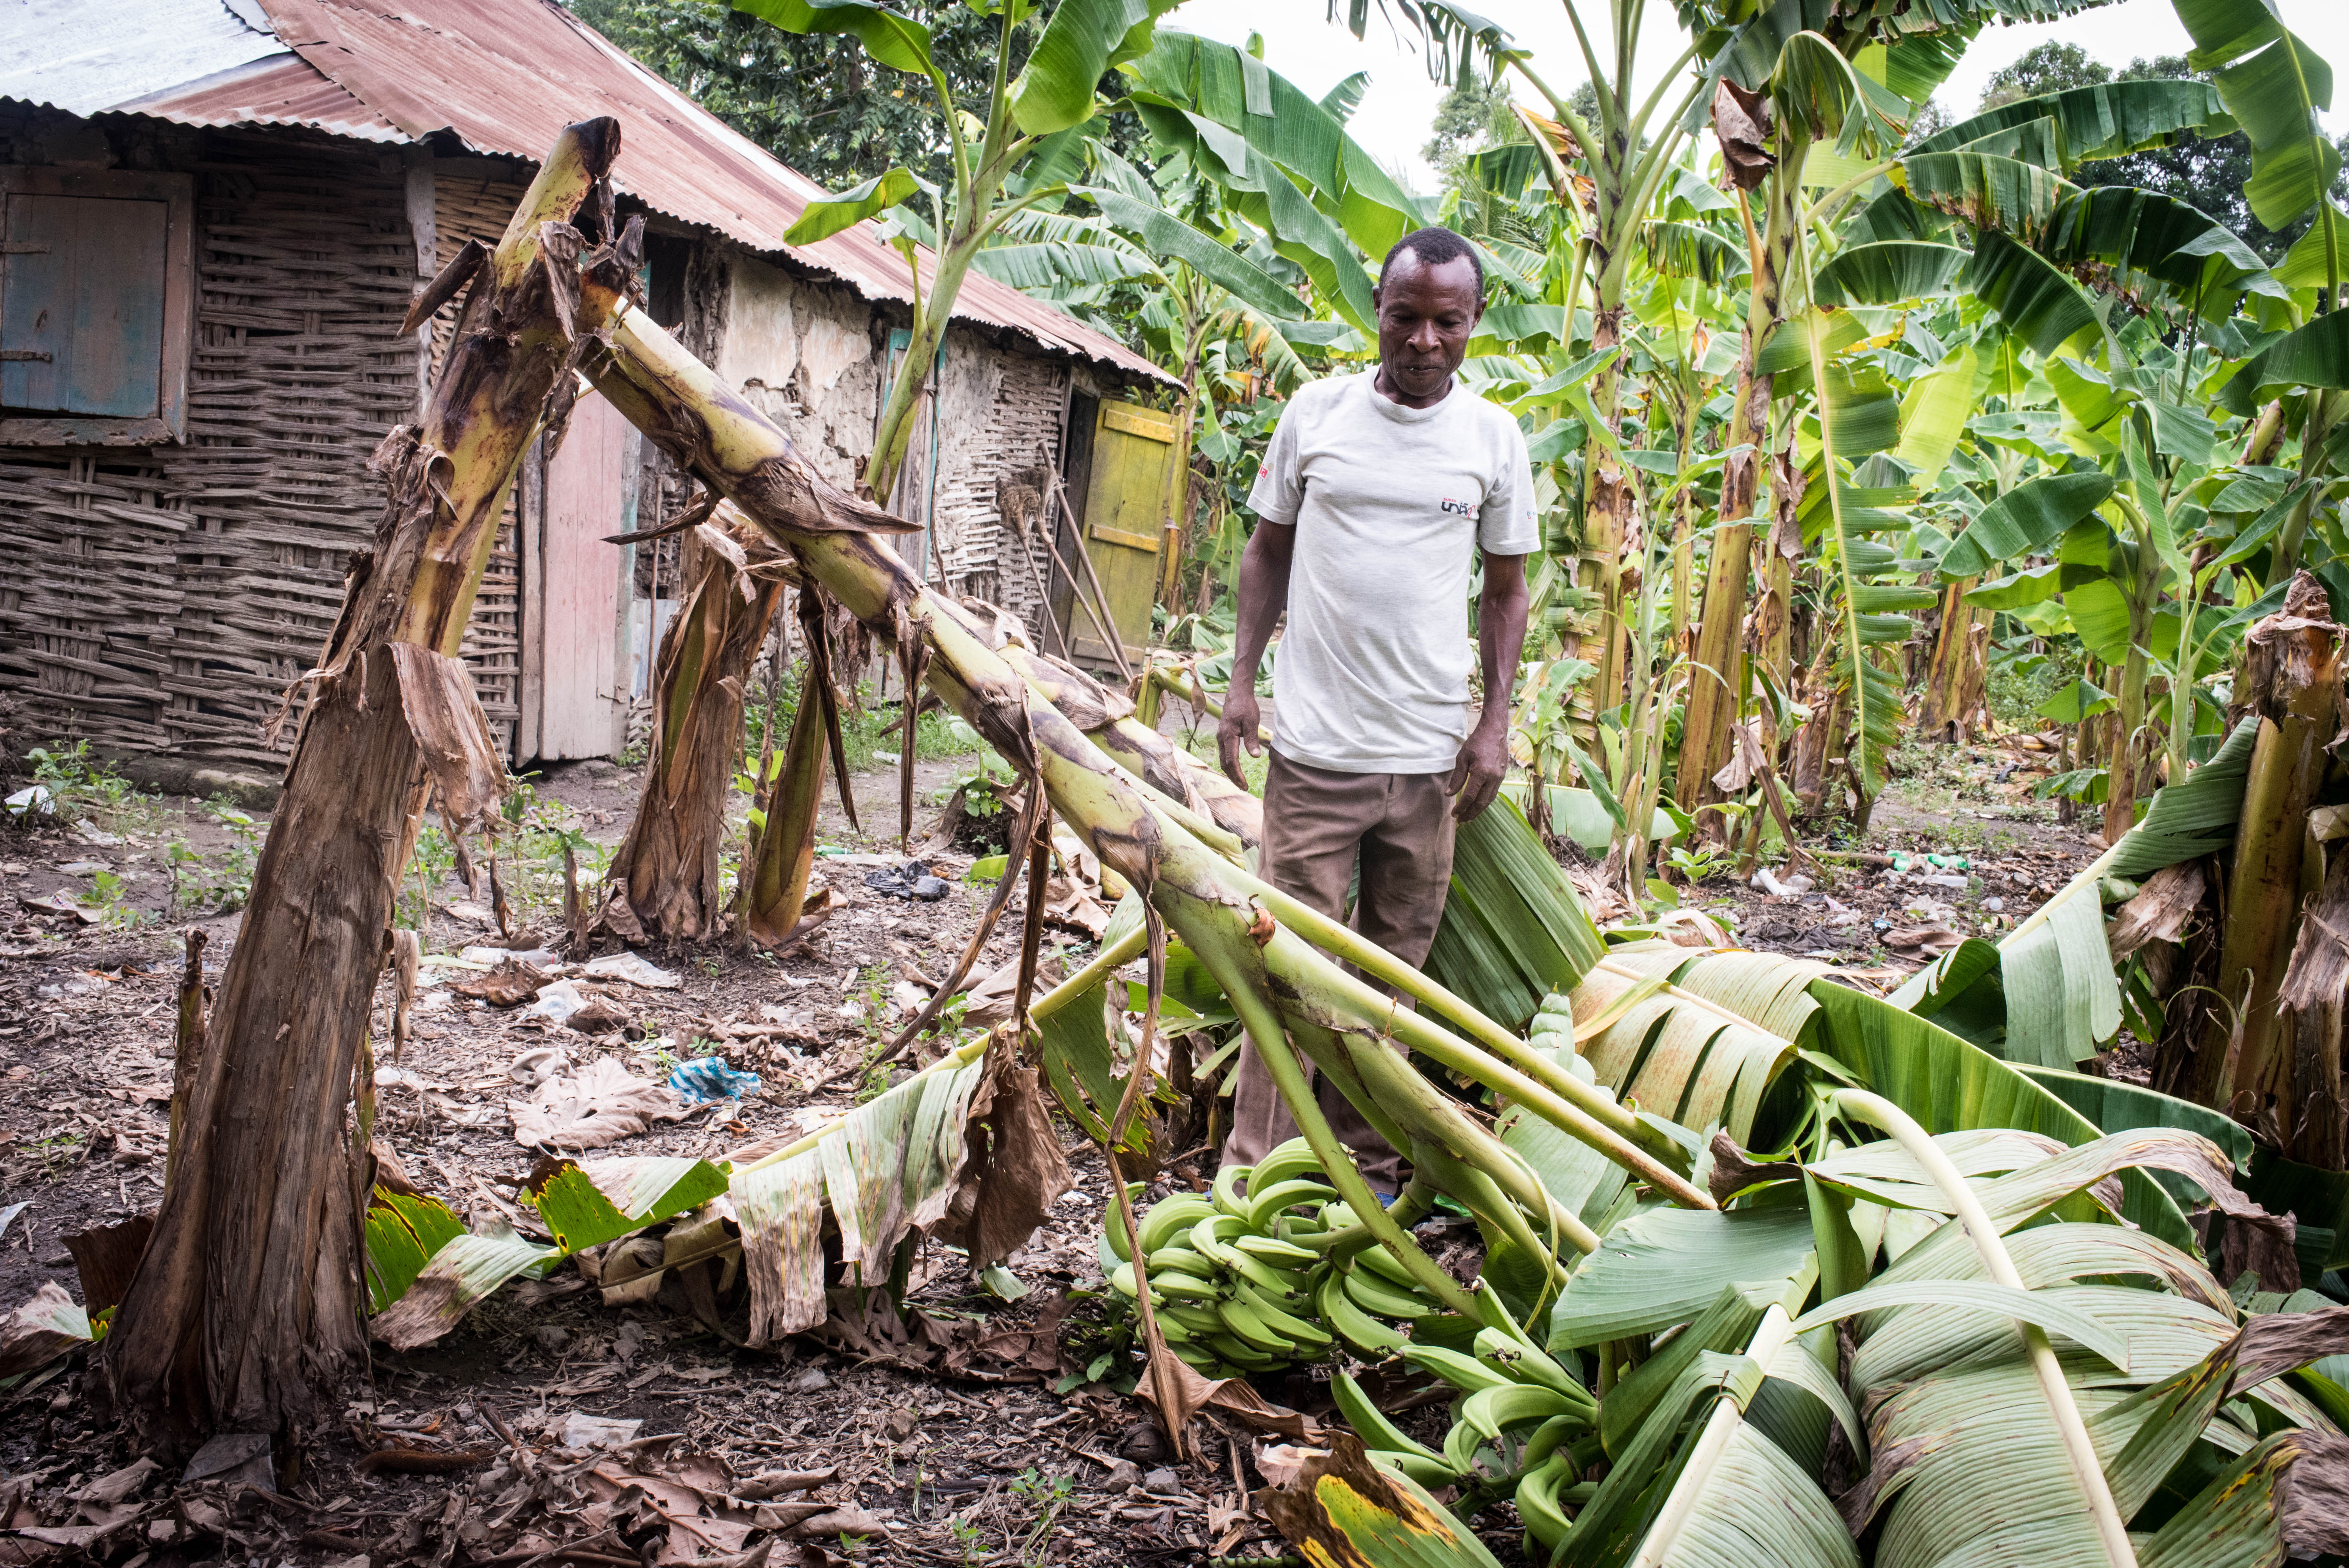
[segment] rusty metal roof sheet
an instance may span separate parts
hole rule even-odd
[[[408,133],[290,50],[232,67],[202,78],[111,107],[113,112],[139,113],[196,126],[223,126],[254,123],[310,126],[338,135],[382,142],[405,143],[411,139]]]
[[[285,51],[254,0],[7,0],[0,5],[0,95],[85,116]]]
[[[912,303],[914,280],[904,260],[863,224],[810,246],[786,245],[783,236],[820,189],[670,88],[552,0],[261,0],[279,38],[329,79],[412,139],[448,129],[475,150],[537,160],[566,124],[602,114],[620,120],[623,136],[617,186],[665,214],[712,228],[756,250],[781,253],[841,278],[866,297]],[[957,316],[1014,331],[1046,347],[1164,382],[1172,377],[1120,343],[1002,284],[973,273],[957,294]],[[924,286],[933,261],[925,253]]]

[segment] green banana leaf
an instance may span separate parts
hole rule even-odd
[[[2339,153],[2322,130],[2318,112],[2331,107],[2332,74],[2327,63],[2282,25],[2275,8],[2261,0],[2172,0],[2179,20],[2195,43],[2189,63],[2196,70],[2207,70],[2226,108],[2251,145],[2252,174],[2242,190],[2255,217],[2271,231],[2283,229],[2323,199],[2340,168]]]
[[[1995,230],[2035,240],[2062,201],[2080,189],[2042,167],[2007,157],[1968,150],[1909,154],[1900,161],[1899,177],[1912,201],[1963,220],[1981,229]]]
[[[1994,229],[1980,229],[1965,286],[2002,320],[2010,331],[2045,359],[2078,334],[2098,325],[2102,318],[2088,297],[2072,278],[2048,260]]]
[[[787,244],[809,245],[850,228],[925,191],[935,193],[935,188],[902,166],[892,168],[849,189],[809,202],[785,236]]]
[[[406,1292],[436,1253],[467,1228],[443,1201],[427,1195],[402,1193],[379,1185],[375,1188],[365,1219],[365,1259],[371,1313],[379,1315]]]
[[[1301,311],[1294,294],[1230,247],[1165,211],[1108,187],[1072,187],[1072,193],[1091,197],[1101,208],[1105,221],[1130,234],[1151,257],[1181,263],[1257,310],[1278,320],[1294,319]],[[992,252],[978,253],[982,263]]]
[[[1984,574],[1995,563],[2044,552],[2054,542],[2107,499],[2116,486],[2109,475],[2093,472],[2043,476],[2018,486],[1987,505],[1965,529],[1942,557],[1939,570],[1950,577]]]
[[[1815,963],[1735,953],[1704,959],[1684,948],[1659,943],[1616,949],[1573,990],[1566,1016],[1558,997],[1546,1003],[1534,1032],[1588,1036],[1578,1047],[1600,1082],[1626,1100],[1698,1133],[1718,1124],[1742,1143],[1753,1142],[1771,1084],[1794,1057],[1792,1033],[1755,1020],[1753,1009],[1720,1000],[1715,992],[1749,984],[1760,990],[1789,979],[1788,965],[1805,982],[1826,968]],[[1700,974],[1705,985],[1690,984]]]
[[[2219,406],[2247,418],[2275,391],[2294,386],[2336,389],[2349,386],[2349,311],[2335,310],[2283,336],[2240,366],[2219,394]]]
[[[2033,248],[2057,265],[2075,269],[2099,263],[2116,270],[2125,286],[2131,275],[2158,280],[2180,302],[2209,321],[2225,320],[2248,292],[2282,299],[2286,293],[2257,254],[2224,226],[2185,203],[2158,192],[2114,185],[2082,191],[2059,201]]]
[[[1806,988],[1819,1010],[1805,1043],[1858,1083],[1890,1100],[1934,1134],[2002,1127],[2039,1133],[2076,1148],[2104,1136],[2102,1130],[2015,1068],[1898,1005],[1820,979]],[[2122,1218],[2191,1253],[2198,1239],[2174,1200],[2146,1172],[2130,1169],[2122,1172]]]
[[[2310,228],[2272,270],[2275,280],[2288,289],[2323,288],[2334,269],[2349,266],[2349,214],[2330,200],[2324,202]]]
[[[1331,1568],[1500,1568],[1476,1535],[1408,1474],[1375,1464],[1359,1439],[1341,1432],[1327,1456],[1310,1459],[1295,1480],[1264,1496],[1264,1510],[1290,1542],[1311,1542],[1317,1561]]]
[[[552,1245],[540,1244],[509,1231],[481,1236],[450,1229],[455,1216],[439,1201],[403,1199],[378,1188],[367,1224],[371,1295],[377,1298],[375,1333],[398,1349],[414,1348],[449,1332],[471,1306],[523,1273],[544,1270],[574,1253],[607,1243],[698,1205],[726,1190],[727,1174],[705,1160],[649,1157],[604,1160],[584,1167],[566,1160],[542,1172],[535,1187],[524,1190],[554,1240]],[[420,1268],[409,1268],[420,1252],[425,1260]]]
[[[1643,1210],[1609,1233],[1599,1252],[1584,1261],[1552,1311],[1548,1344],[1553,1353],[1661,1330],[1696,1319],[1730,1287],[1782,1294],[1787,1282],[1801,1278],[1806,1292],[1815,1243],[1811,1217],[1802,1205],[1780,1205],[1715,1212],[1660,1206]]]
[[[756,15],[786,31],[800,34],[843,34],[855,36],[874,61],[901,72],[925,76],[934,67],[928,27],[872,0],[736,0],[735,9]]]
[[[1086,286],[1100,286],[1163,276],[1149,256],[1123,245],[1040,242],[992,245],[978,252],[972,261],[978,271],[1016,288],[1038,293]]]
[[[1890,305],[1909,300],[1951,294],[1957,279],[1970,261],[1970,253],[1959,247],[1915,240],[1891,240],[1851,245],[1837,253],[1818,268],[1814,280],[1816,302],[1824,306]]]
[[[1713,288],[1750,272],[1750,262],[1743,245],[1713,229],[1685,222],[1653,222],[1640,227],[1641,246],[1651,266],[1667,276],[1695,279]]]
[[[1569,882],[1513,799],[1503,797],[1456,832],[1449,897],[1423,968],[1429,976],[1512,1030],[1522,1031],[1550,993],[1573,989],[1604,954],[1604,944]]]
[[[1911,145],[1911,155],[1953,150],[2005,129],[2044,119],[2052,121],[2057,132],[2061,168],[2067,170],[2085,161],[2105,160],[2174,143],[2181,134],[2198,131],[2216,135],[2230,128],[2219,90],[2208,84],[2192,80],[2159,79],[2096,84],[2017,100],[1962,120]]]
[[[1754,1287],[1741,1304],[1752,1325],[1741,1355],[1703,1349],[1680,1362],[1669,1387],[1647,1407],[1634,1431],[1610,1449],[1610,1469],[1564,1542],[1564,1563],[1590,1567],[1643,1557],[1688,1568],[1743,1568],[1760,1562],[1796,1568],[1859,1568],[1853,1538],[1816,1479],[1816,1466],[1796,1460],[1785,1439],[1784,1420],[1771,1420],[1774,1391],[1797,1391],[1820,1401],[1820,1414],[1842,1421],[1855,1440],[1860,1437],[1857,1417],[1809,1346],[1786,1336],[1787,1315],[1809,1286],[1806,1277],[1797,1284]],[[1726,1441],[1702,1460],[1700,1437],[1726,1418]]]
[[[1012,115],[1022,132],[1034,137],[1065,130],[1093,118],[1100,80],[1111,70],[1143,55],[1151,47],[1155,21],[1180,0],[1060,0],[1010,91]]]

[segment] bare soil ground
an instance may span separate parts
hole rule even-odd
[[[1056,1373],[1092,1357],[1104,1174],[1082,1136],[1064,1129],[1078,1184],[1012,1265],[1031,1294],[1009,1305],[984,1292],[956,1253],[931,1247],[912,1295],[926,1314],[988,1334],[1059,1334],[1055,1372],[1012,1372],[980,1359],[953,1375],[913,1354],[856,1354],[803,1340],[772,1355],[739,1349],[697,1317],[674,1284],[651,1302],[609,1307],[571,1271],[496,1295],[438,1344],[403,1356],[377,1349],[369,1377],[272,1495],[235,1492],[202,1543],[159,1546],[142,1568],[222,1556],[363,1568],[408,1560],[523,1562],[471,1551],[535,1467],[589,1464],[574,1417],[633,1421],[655,1460],[708,1455],[741,1478],[788,1470],[835,1473],[799,1496],[864,1514],[863,1536],[782,1542],[776,1561],[976,1563],[1189,1563],[1222,1551],[1278,1553],[1278,1542],[1244,1514],[1257,1439],[1210,1425],[1198,1463],[1174,1463],[1137,1404],[1098,1384],[1055,1394]],[[28,1205],[0,1238],[0,1315],[53,1278],[81,1297],[65,1236],[151,1212],[160,1193],[181,931],[202,924],[215,975],[234,944],[234,913],[192,919],[171,905],[173,841],[183,890],[231,882],[266,819],[243,828],[186,799],[143,796],[0,831],[0,1203]],[[681,976],[678,989],[609,987],[630,1027],[593,1037],[443,993],[419,1010],[402,1083],[381,1091],[380,1131],[418,1184],[478,1219],[517,1214],[512,1195],[535,1155],[514,1140],[505,1112],[516,1057],[548,1044],[654,1078],[705,1045],[763,1079],[761,1092],[659,1124],[605,1152],[723,1155],[790,1138],[854,1101],[903,974],[950,968],[986,899],[959,856],[932,866],[954,889],[937,904],[905,903],[864,887],[865,866],[833,859],[821,870],[844,906],[811,946],[779,962],[721,948],[647,954]],[[2056,827],[1995,748],[1920,748],[1907,754],[1914,769],[1847,853],[1946,851],[1969,857],[1962,887],[1892,877],[1861,860],[1818,858],[1816,888],[1780,898],[1721,875],[1688,889],[1688,902],[1733,922],[1743,944],[1898,972],[1923,954],[1885,944],[1886,934],[1928,924],[1987,935],[2022,917],[2095,852],[2087,832]],[[78,1361],[39,1386],[0,1396],[0,1526],[16,1480],[55,1524],[55,1499],[130,1461],[115,1432],[93,1420]],[[594,762],[556,768],[536,785],[598,844],[618,841],[636,790],[633,773]],[[865,833],[826,807],[818,842],[843,854],[895,854],[895,770],[855,779]],[[429,954],[500,940],[453,876],[422,895],[409,888]],[[461,1456],[453,1474],[361,1468],[387,1442]],[[916,840],[936,810],[929,799],[968,759],[919,765]],[[507,943],[559,934],[560,904],[541,896]],[[975,975],[1015,955],[1018,895]],[[1301,1377],[1265,1391],[1296,1408],[1329,1408]],[[1483,1522],[1504,1563],[1518,1561],[1505,1509]],[[636,1549],[615,1538],[573,1561],[633,1564]],[[1054,934],[1061,962],[1082,959],[1081,939]],[[374,1037],[389,1039],[388,983]],[[140,1541],[113,1539],[108,1557],[119,1563]],[[1413,1416],[1440,1436],[1441,1410]]]

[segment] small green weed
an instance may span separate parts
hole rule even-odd
[[[106,827],[145,826],[161,812],[160,798],[141,793],[135,785],[117,773],[110,763],[91,755],[88,741],[52,740],[48,746],[31,748],[26,754],[35,782],[50,791],[53,816],[67,821],[85,815]]]
[[[608,868],[612,851],[592,840],[574,812],[561,801],[541,795],[529,776],[511,780],[501,813],[508,828],[499,846],[501,880],[510,900],[523,909],[562,910],[564,906],[565,849],[578,870],[580,897],[592,904],[595,892]]]
[[[427,823],[420,830],[410,863],[413,873],[411,892],[403,882],[403,889],[396,902],[394,923],[403,929],[422,930],[430,913],[433,892],[440,888],[455,867],[454,847],[439,827]]]
[[[67,1131],[55,1133],[36,1140],[28,1146],[41,1163],[44,1174],[52,1183],[58,1179],[66,1168],[78,1161],[85,1151],[83,1136],[78,1132]]]
[[[1702,882],[1729,870],[1734,863],[1736,855],[1723,847],[1705,845],[1693,850],[1674,846],[1667,852],[1671,867],[1692,883]]]
[[[1030,1504],[1036,1511],[1035,1521],[1016,1548],[1023,1568],[1041,1562],[1046,1554],[1043,1550],[1058,1518],[1074,1495],[1073,1480],[1061,1473],[1046,1477],[1030,1466],[1009,1488],[1011,1494]]]
[[[203,806],[229,833],[229,844],[209,856],[198,853],[181,838],[171,839],[164,847],[165,870],[171,881],[170,913],[174,920],[183,913],[227,913],[242,909],[248,900],[264,836],[256,819],[230,803],[224,796],[215,796]]]

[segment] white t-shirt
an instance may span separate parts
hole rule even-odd
[[[1338,772],[1420,774],[1450,770],[1467,735],[1468,679],[1477,654],[1469,637],[1467,599],[1475,550],[1503,556],[1531,554],[1538,545],[1534,488],[1523,433],[1506,411],[1457,387],[1430,408],[1408,408],[1375,390],[1375,369],[1303,387],[1283,412],[1247,504],[1266,523],[1296,527],[1285,632],[1275,667],[1274,749],[1295,763]]]

